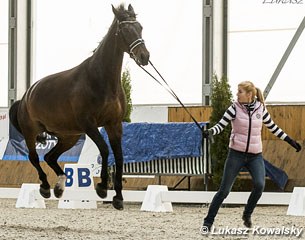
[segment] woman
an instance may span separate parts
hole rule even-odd
[[[249,81],[245,81],[238,84],[237,100],[226,111],[222,119],[214,126],[203,133],[204,137],[209,137],[209,135],[214,135],[219,134],[231,121],[232,129],[230,138],[229,151],[224,167],[224,171],[221,184],[210,205],[208,213],[204,220],[203,227],[210,230],[216,215],[223,201],[228,195],[241,168],[244,167],[248,169],[251,175],[254,186],[244,210],[242,217],[245,226],[249,228],[252,226],[251,217],[255,207],[262,194],[265,184],[265,170],[264,161],[262,155],[262,146],[261,135],[262,123],[276,136],[285,141],[295,148],[297,152],[301,150],[301,146],[296,141],[292,139],[275,124],[271,118],[265,106],[262,92]]]

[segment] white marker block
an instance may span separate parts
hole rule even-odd
[[[305,188],[303,187],[294,187],[291,197],[287,212],[287,215],[301,216],[305,216]]]
[[[16,208],[46,208],[44,199],[37,199],[37,193],[39,193],[40,185],[38,184],[23,183],[21,188],[19,192],[18,197],[16,204]]]
[[[146,191],[144,199],[142,203],[141,210],[142,211],[161,212],[172,212],[173,210],[171,202],[163,202],[162,199],[161,192],[168,191],[168,187],[164,185],[149,185]]]

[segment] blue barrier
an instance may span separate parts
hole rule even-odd
[[[28,161],[28,149],[26,145],[25,141],[22,135],[16,130],[14,126],[10,124],[9,129],[9,140],[4,153],[2,160],[9,160]],[[59,161],[68,162],[78,162],[79,157],[85,140],[85,135],[83,135],[73,147],[69,150],[65,152],[59,157]],[[42,161],[45,154],[48,152],[56,145],[57,141],[56,137],[48,135],[47,140],[45,145],[38,143],[36,144],[36,148],[40,161]]]

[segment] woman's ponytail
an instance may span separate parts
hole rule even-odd
[[[260,89],[256,87],[256,94],[257,100],[263,104],[265,107],[265,100],[263,95]]]

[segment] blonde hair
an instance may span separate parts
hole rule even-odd
[[[238,86],[245,90],[247,93],[252,92],[252,101],[254,101],[256,96],[257,101],[261,102],[264,106],[265,104],[265,102],[264,97],[260,89],[256,87],[255,86],[251,81],[244,81],[240,83],[239,82]]]

